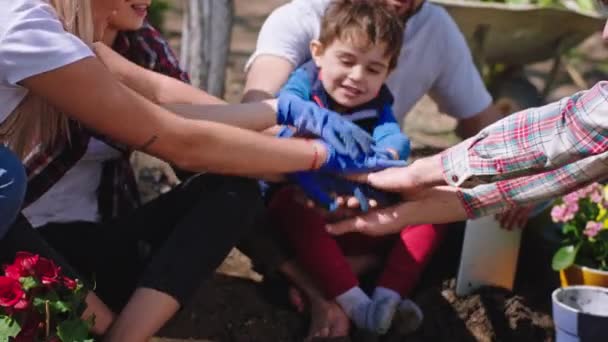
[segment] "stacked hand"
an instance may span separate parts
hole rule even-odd
[[[375,205],[384,206],[398,202],[399,195],[391,194],[372,188],[371,186],[350,181],[341,177],[325,173],[317,172],[299,172],[287,176],[292,182],[298,184],[306,196],[320,206],[332,212],[339,208],[339,199],[343,196],[356,198],[356,201],[361,211],[366,212],[369,210],[369,203],[368,199],[373,199]]]
[[[356,125],[340,116],[340,115],[331,111],[320,107],[312,102],[304,100],[294,95],[285,92],[280,95],[278,100],[277,121],[278,125],[287,125],[295,128],[297,135],[302,136],[315,136],[320,138],[333,148],[337,154],[348,156],[352,158],[372,153],[372,148],[373,140],[372,136]]]

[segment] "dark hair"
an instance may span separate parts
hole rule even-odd
[[[389,66],[391,70],[395,68],[402,47],[405,24],[402,18],[397,15],[383,0],[334,0],[328,6],[321,21],[321,26],[319,40],[324,46],[328,46],[337,39],[348,41],[365,48],[382,43],[386,44],[385,56],[390,57]]]

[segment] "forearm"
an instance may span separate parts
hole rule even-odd
[[[326,152],[323,145],[317,142],[310,142],[303,139],[281,139],[238,128],[211,122],[188,120],[187,126],[191,127],[190,131],[193,135],[189,136],[181,147],[176,147],[175,150],[182,150],[182,159],[178,165],[184,169],[194,171],[206,171],[225,174],[246,175],[253,175],[287,173],[318,168],[326,157]]]
[[[288,60],[280,57],[268,55],[261,55],[255,59],[247,74],[242,102],[256,102],[268,99],[274,98],[283,85],[287,80],[294,67]]]
[[[350,232],[356,232],[368,235],[376,236],[380,236],[398,233],[406,227],[412,225],[434,223],[449,223],[466,219],[466,212],[462,205],[456,188],[450,187],[439,187],[430,189],[418,194],[415,198],[409,197],[407,201],[360,216],[356,218],[329,224],[327,228],[329,233],[338,235]]]
[[[163,104],[179,103],[194,104],[219,104],[226,103],[222,100],[212,96],[201,90],[179,80],[173,78],[141,67],[131,62],[120,55],[104,44],[98,43],[94,43],[93,48],[98,57],[121,82],[154,103]]]
[[[192,171],[209,171],[230,174],[251,174],[282,173],[313,169],[313,160],[317,159],[316,168],[327,158],[325,146],[317,142],[313,144],[299,139],[282,140],[242,129],[207,121],[187,119],[178,116],[148,101],[136,93],[117,82],[95,58],[89,58],[64,67],[26,79],[22,83],[34,94],[40,96],[73,119],[95,131],[117,141],[152,154],[181,168]],[[83,73],[91,77],[82,77]],[[56,87],[61,83],[64,87]]]
[[[176,104],[167,105],[164,107],[171,111],[184,117],[192,119],[206,120],[252,130],[257,131],[262,131],[276,126],[276,100],[267,100],[263,102],[240,104],[204,105]]]

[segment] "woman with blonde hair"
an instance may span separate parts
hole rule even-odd
[[[244,232],[254,224],[261,201],[257,185],[253,180],[208,174],[196,177],[153,202],[106,220],[101,220],[97,189],[102,187],[100,164],[132,149],[142,150],[189,171],[254,176],[317,169],[333,172],[356,172],[390,166],[392,162],[375,153],[369,135],[336,114],[288,97],[256,104],[200,107],[204,115],[179,116],[153,103],[210,103],[210,96],[184,84],[182,88],[165,92],[137,87],[142,95],[121,84],[94,56],[88,44],[100,40],[112,14],[124,0],[13,0],[0,10],[0,140],[22,158],[28,173],[28,188],[25,198],[24,215],[35,213],[38,201],[60,204],[68,199],[71,189],[65,181],[79,175],[78,190],[88,192],[89,196],[68,202],[68,219],[62,218],[62,227],[52,225],[54,219],[48,217],[39,232],[53,244],[53,237],[75,235],[68,259],[138,270],[133,272],[136,279],[126,305],[115,319],[107,308],[92,294],[88,297],[89,308],[96,316],[96,330],[111,341],[146,341],[188,300],[203,279],[209,276]],[[317,140],[292,139],[283,141],[248,130],[263,130],[278,123],[290,125],[306,134],[320,136]],[[153,248],[147,260],[115,258],[131,246],[143,241]],[[110,212],[119,212],[129,200],[116,191],[108,201]],[[84,236],[82,231],[96,231],[95,244],[82,243],[76,236]],[[11,240],[27,248],[28,241]],[[58,187],[63,198],[55,198]],[[238,128],[213,121],[225,122]],[[124,279],[115,279],[117,285]]]

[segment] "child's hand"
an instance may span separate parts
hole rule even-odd
[[[405,166],[406,162],[402,160],[393,160],[389,152],[386,151],[373,146],[370,154],[366,155],[361,155],[354,157],[338,153],[332,146],[327,144],[321,140],[318,140],[326,146],[327,154],[327,158],[321,166],[319,171],[325,171],[329,173],[359,173],[382,170],[387,168]]]
[[[359,158],[370,153],[373,140],[372,136],[356,125],[334,112],[320,107],[313,102],[304,100],[290,93],[285,92],[280,94],[278,101],[277,119],[277,123],[281,125],[289,125],[295,127],[298,135],[313,135],[321,138],[341,155],[346,155],[352,158]]]

